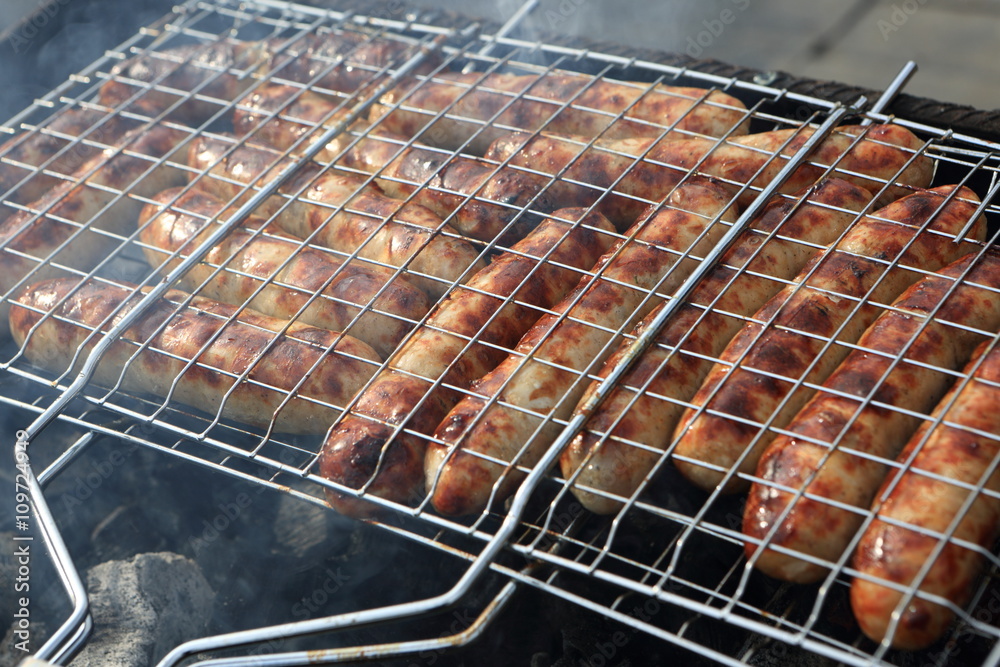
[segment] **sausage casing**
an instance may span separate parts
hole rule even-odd
[[[372,123],[379,122],[388,131],[410,137],[420,136],[424,143],[456,150],[469,139],[468,151],[479,155],[502,133],[512,130],[536,131],[542,129],[556,134],[614,138],[636,136],[659,136],[667,126],[673,126],[671,136],[686,137],[692,133],[710,136],[722,136],[728,132],[745,133],[747,114],[744,104],[730,95],[714,90],[630,83],[565,72],[534,75],[463,73],[446,72],[399,86],[383,96],[370,115]],[[448,116],[434,121],[436,114],[447,109]],[[474,122],[491,120],[499,112],[490,125]],[[572,106],[562,107],[571,98]]]
[[[852,345],[879,315],[879,304],[889,304],[926,271],[938,270],[970,250],[967,244],[951,241],[970,222],[980,200],[970,189],[956,186],[944,186],[905,197],[856,223],[829,253],[819,253],[798,278],[764,305],[727,346],[678,424],[674,461],[687,478],[703,489],[712,489],[721,484],[727,493],[747,488],[746,478],[730,472],[752,474],[773,433],[761,426],[784,427],[844,358]],[[985,219],[978,217],[967,238],[982,240],[985,234]],[[945,199],[957,189],[954,199]]]
[[[709,250],[718,242],[735,217],[728,190],[711,182],[695,180],[680,185],[667,202],[640,219],[596,264],[593,277],[584,276],[577,287],[544,316],[524,336],[510,355],[498,366],[473,384],[471,393],[461,400],[439,425],[425,457],[426,483],[436,509],[445,514],[460,515],[481,511],[492,501],[504,500],[524,477],[516,467],[532,467],[554,440],[560,426],[551,420],[543,426],[542,414],[560,421],[569,415],[587,384],[584,375],[588,368],[597,368],[608,352],[615,331],[645,316],[662,298],[654,294],[671,294]]]
[[[101,103],[112,108],[119,107],[154,118],[161,116],[187,123],[200,123],[221,112],[226,104],[233,100],[254,82],[254,77],[234,74],[231,70],[261,72],[272,54],[265,42],[243,41],[225,38],[206,44],[190,44],[158,51],[152,50],[128,59],[113,68],[108,79],[100,88],[99,97]]]
[[[888,643],[902,649],[922,649],[941,637],[954,618],[952,609],[921,596],[936,595],[959,607],[967,604],[986,559],[984,555],[995,543],[1000,525],[1000,479],[995,460],[1000,451],[1000,412],[996,408],[1000,399],[1000,349],[984,343],[964,373],[973,377],[966,382],[961,377],[932,414],[934,419],[943,418],[945,422],[932,428],[933,421],[926,422],[910,440],[897,460],[904,466],[889,474],[877,498],[884,498],[873,523],[863,533],[853,560],[859,574],[852,583],[850,598],[855,616],[865,635],[882,642],[897,610],[900,618]],[[945,543],[922,579],[916,577],[944,539]],[[918,593],[904,603],[904,593],[898,587],[918,589]],[[955,543],[961,540],[975,547]]]
[[[323,94],[344,93],[363,96],[365,88],[373,88],[392,67],[402,65],[412,53],[411,44],[404,40],[352,30],[337,30],[304,35],[288,45],[283,38],[274,38],[267,45],[274,54],[268,73],[270,77],[309,85],[310,89]],[[416,72],[431,72],[439,61],[435,54],[429,54],[417,68]]]
[[[158,159],[176,148],[187,136],[184,132],[158,126],[128,142],[127,153],[109,149],[85,163],[79,172],[87,177],[82,181],[65,181],[37,201],[0,222],[0,323],[0,336],[6,335],[7,309],[5,296],[12,295],[17,286],[64,274],[59,265],[89,271],[129,234],[142,204],[137,197],[148,197],[165,188],[183,182],[182,172],[166,163],[153,168]],[[116,192],[128,193],[119,197]]]
[[[303,193],[284,209],[287,199],[283,196],[272,197],[258,210],[261,215],[272,216],[276,225],[301,238],[312,238],[320,245],[349,255],[356,252],[361,259],[389,267],[406,267],[405,280],[423,289],[435,301],[453,285],[483,266],[476,249],[427,208],[387,197],[378,186],[352,174],[331,170],[318,175],[313,165],[308,165],[280,190],[284,194]],[[243,185],[274,176],[283,164],[278,154],[260,147],[241,146],[227,154],[232,145],[222,140],[203,137],[191,144],[188,165],[209,174],[198,180],[198,187],[226,201],[248,197]]]
[[[0,194],[7,200],[25,204],[38,200],[49,190],[60,186],[65,180],[47,172],[71,176],[86,163],[100,155],[104,149],[125,144],[141,123],[133,119],[87,108],[71,108],[55,116],[43,126],[35,130],[23,132],[0,145],[0,155],[5,159],[0,168]]]
[[[520,239],[539,222],[533,213],[553,211],[553,205],[544,187],[547,179],[524,170],[511,168],[410,142],[377,126],[358,139],[353,132],[344,132],[328,144],[317,159],[320,163],[333,163],[377,175],[379,186],[391,197],[407,200],[428,208],[465,236],[489,242],[502,234],[501,243],[506,245]],[[247,136],[282,150],[289,150],[305,135],[315,132],[318,126],[332,124],[340,115],[334,102],[318,95],[285,86],[269,86],[253,93],[234,113],[234,126],[238,135]],[[530,205],[532,213],[523,212]]]
[[[273,422],[277,431],[322,434],[381,363],[373,348],[353,338],[323,329],[287,322],[196,296],[171,289],[103,355],[92,379],[100,384],[167,397],[205,412],[266,429]],[[12,334],[29,361],[56,373],[69,373],[78,349],[82,352],[75,360],[79,365],[98,340],[93,331],[105,331],[134,307],[140,297],[134,286],[61,278],[30,285],[20,293],[10,315]]]
[[[911,286],[865,333],[851,353],[785,429],[793,434],[779,434],[763,453],[744,513],[744,533],[753,539],[747,542],[748,557],[756,552],[761,540],[832,563],[839,560],[863,521],[863,514],[843,509],[843,505],[868,508],[887,469],[881,461],[894,459],[919,424],[916,414],[930,412],[945,392],[953,376],[937,369],[960,370],[986,333],[1000,328],[1000,255],[989,254],[973,267],[974,253]],[[812,582],[826,575],[827,567],[767,548],[759,553],[754,566],[772,576],[798,582]],[[797,498],[788,489],[809,494]]]
[[[588,419],[585,428],[562,453],[561,466],[564,477],[576,480],[572,491],[586,508],[605,515],[619,510],[621,500],[635,494],[667,448],[684,404],[695,394],[717,357],[750,316],[797,274],[819,247],[833,243],[871,200],[870,192],[838,179],[828,179],[795,198],[783,197],[770,203],[690,297],[665,326],[650,347],[635,362],[619,384]],[[599,374],[602,378],[622,359],[628,344],[624,344],[607,361]],[[592,383],[581,402],[585,402],[598,384]]]
[[[796,128],[728,138],[720,144],[706,138],[664,142],[641,138],[606,141],[584,150],[585,143],[544,134],[534,136],[510,135],[495,142],[485,156],[490,159],[509,163],[547,174],[563,174],[560,180],[548,187],[556,204],[588,205],[601,198],[600,210],[613,220],[634,218],[637,208],[660,200],[668,190],[690,171],[719,179],[736,189],[750,183],[738,202],[745,207],[784,167],[787,159],[814,134],[811,128]],[[924,144],[911,132],[897,125],[841,126],[816,146],[807,161],[792,173],[778,190],[788,195],[808,187],[824,176],[829,165],[837,165],[830,175],[841,178],[875,193],[881,206],[919,187],[929,186],[933,172],[933,159],[918,153]],[[605,195],[603,190],[613,187],[613,195]],[[893,183],[880,195],[882,184]],[[629,156],[646,156],[639,161]]]
[[[322,476],[350,489],[363,489],[367,494],[402,503],[415,503],[423,496],[425,440],[460,397],[459,391],[492,369],[540,316],[541,310],[557,303],[611,244],[611,225],[601,215],[572,209],[561,210],[464,284],[456,287],[388,361],[387,366],[371,383],[345,417],[330,429],[319,460]],[[326,496],[339,512],[354,516],[366,516],[376,510],[371,504],[331,489]]]
[[[264,232],[251,232],[245,226],[235,228],[210,250],[204,259],[182,277],[181,284],[190,291],[237,306],[246,305],[273,317],[296,320],[319,327],[347,333],[368,343],[384,358],[390,354],[416,322],[429,311],[429,300],[423,292],[395,276],[392,271],[356,262],[341,262],[323,250],[303,246],[301,241]],[[140,216],[140,237],[147,260],[162,272],[169,271],[210,234],[215,223],[206,221],[224,211],[224,203],[194,188],[183,193],[178,189],[170,189],[154,197],[155,203],[147,205]]]

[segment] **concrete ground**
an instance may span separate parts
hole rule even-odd
[[[911,94],[988,109],[1000,108],[1000,0],[952,0],[946,3],[927,0],[815,0],[809,3],[792,0],[706,0],[698,3],[675,0],[543,0],[524,25],[622,43],[704,57],[764,70],[780,70],[803,77],[837,81],[881,91],[909,59],[917,62],[919,69],[905,90]],[[443,7],[503,21],[521,5],[521,0],[415,0],[415,4]]]

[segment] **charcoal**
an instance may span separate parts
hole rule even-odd
[[[129,560],[105,562],[90,569],[87,576],[94,630],[89,642],[70,664],[74,667],[96,667],[110,665],[126,667],[152,664],[180,643],[203,634],[212,609],[213,592],[196,564],[183,556],[167,552],[140,554]]]

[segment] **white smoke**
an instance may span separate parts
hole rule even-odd
[[[24,17],[26,16],[38,6],[42,4],[42,0],[3,0],[0,4],[0,32],[5,31]]]

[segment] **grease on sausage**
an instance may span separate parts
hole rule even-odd
[[[600,514],[615,513],[643,484],[667,448],[685,402],[690,400],[726,345],[752,314],[799,272],[818,247],[834,242],[871,200],[870,192],[838,179],[828,179],[794,198],[781,197],[771,202],[705,279],[621,380],[619,384],[589,418],[584,430],[571,442],[560,459],[564,477],[575,480],[573,492],[586,508]],[[604,364],[599,374],[602,378],[621,360],[630,341],[626,341]],[[598,385],[595,381],[581,400],[584,404]],[[647,321],[639,325],[637,333],[647,328]]]
[[[867,508],[887,470],[883,462],[894,458],[920,423],[914,413],[928,413],[943,395],[952,377],[943,369],[960,370],[984,335],[1000,327],[1000,255],[988,254],[974,267],[974,253],[911,286],[860,338],[857,346],[785,429],[795,435],[779,434],[763,453],[744,513],[744,532],[752,539],[747,542],[748,557],[757,552],[761,541],[830,562],[839,560],[862,523],[863,514],[843,509],[843,505]],[[754,566],[772,576],[798,582],[812,582],[826,575],[827,567],[766,548],[758,554]],[[801,490],[809,495],[795,498],[792,492]],[[955,282],[968,272],[956,288]]]
[[[554,420],[566,419],[585,388],[586,369],[598,366],[609,351],[614,332],[646,315],[663,297],[673,292],[722,236],[735,217],[727,190],[709,181],[695,179],[679,186],[664,205],[650,210],[596,264],[593,277],[584,276],[578,286],[527,332],[508,357],[499,366],[472,384],[472,391],[451,410],[437,429],[425,457],[426,483],[437,511],[450,515],[468,514],[483,510],[492,501],[504,500],[524,477],[519,468],[534,466],[559,432],[558,420],[544,424],[539,415],[547,415]]]
[[[413,504],[423,496],[425,439],[460,398],[459,391],[494,367],[546,309],[558,302],[611,244],[611,224],[601,216],[581,209],[565,209],[556,214],[473,277],[466,285],[456,287],[435,309],[426,321],[387,362],[387,366],[361,395],[352,410],[328,433],[319,462],[323,476],[349,489],[396,502]],[[327,490],[329,503],[343,514],[367,517],[378,509],[353,493]]]
[[[906,197],[860,220],[829,253],[820,253],[794,282],[765,304],[727,346],[677,426],[674,462],[685,476],[702,489],[712,489],[721,484],[728,493],[747,487],[745,476],[751,474],[774,433],[762,427],[766,423],[775,428],[783,428],[814,393],[812,387],[823,382],[849,353],[850,347],[880,314],[880,304],[889,304],[922,275],[919,271],[936,271],[969,251],[968,244],[950,242],[969,222],[980,200],[970,189],[957,186],[945,186]],[[985,219],[978,217],[967,238],[982,240],[985,234]],[[946,199],[956,189],[956,197]]]
[[[94,382],[169,398],[208,413],[263,428],[273,424],[277,431],[318,434],[324,432],[377,369],[381,360],[371,347],[356,339],[326,330],[283,321],[200,297],[171,289],[105,352],[95,370]],[[115,320],[125,316],[140,299],[135,286],[63,278],[33,284],[21,291],[9,315],[14,336],[29,361],[57,374],[69,373],[73,362],[81,363],[98,339],[94,331],[106,331]]]
[[[910,440],[898,459],[900,465],[886,480],[878,497],[885,500],[872,506],[878,518],[864,531],[853,561],[859,573],[851,587],[851,606],[863,632],[875,641],[883,641],[897,612],[899,620],[887,642],[903,650],[925,648],[941,637],[954,618],[953,610],[923,596],[936,595],[961,608],[968,602],[986,559],[981,551],[955,543],[960,539],[987,551],[996,541],[1000,524],[1000,475],[994,461],[1000,452],[1000,389],[1000,348],[987,350],[985,342],[963,373],[972,380],[959,380],[933,413],[933,419],[943,418],[946,422],[932,429],[933,420],[925,423]],[[917,576],[953,525],[954,530],[922,579]],[[905,596],[898,587],[917,589],[913,597]],[[981,487],[988,493],[972,491]],[[981,366],[975,366],[984,353]],[[963,505],[972,501],[963,513]]]

